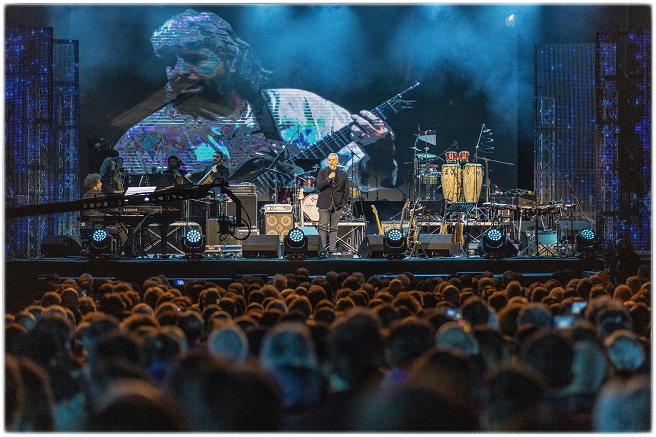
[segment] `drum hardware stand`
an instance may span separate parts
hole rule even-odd
[[[540,254],[540,249],[542,248],[546,255],[554,255],[555,253],[547,246],[539,241],[539,232],[540,225],[539,221],[541,216],[538,213],[538,209],[536,205],[530,208],[532,212],[534,224],[534,241],[528,244],[517,256],[525,256],[528,252],[531,247],[534,247],[535,251],[533,255],[535,257],[543,257]],[[521,229],[522,215],[520,215],[520,233]],[[542,228],[545,228],[544,224],[544,220],[542,217]]]
[[[445,212],[445,224],[447,221],[447,217],[454,218],[453,222],[454,232],[453,236],[457,245],[458,252],[468,258],[470,256],[461,243],[461,239],[464,239],[464,229],[466,225],[467,216],[475,206],[475,202],[452,202]],[[462,231],[459,225],[463,226]],[[462,224],[463,220],[466,224]]]
[[[477,165],[479,158],[485,162],[485,167],[484,171],[485,175],[484,185],[486,189],[485,192],[485,202],[489,202],[490,190],[489,161],[501,164],[514,166],[514,163],[500,161],[482,157],[479,156],[479,153],[488,153],[492,154],[494,150],[494,146],[492,144],[493,140],[491,130],[482,124],[481,130],[479,136],[475,149],[474,161]],[[475,192],[478,192],[478,187],[475,187]]]
[[[351,148],[347,144],[346,146],[351,153],[350,159],[351,163],[349,171],[350,174],[347,178],[347,201],[340,220],[351,221],[356,221],[357,219],[355,216],[354,211],[356,207],[356,203],[360,203],[361,210],[363,210],[362,203],[361,195],[361,191],[359,190],[358,198],[354,200],[353,190],[355,185],[357,186],[355,179],[355,173],[354,158],[355,154]],[[350,185],[354,183],[354,186]]]
[[[426,169],[428,165],[436,159],[442,159],[435,155],[428,153],[429,149],[429,145],[424,146],[423,153],[418,154],[417,152],[422,152],[422,149],[418,148],[417,145],[419,140],[426,142],[428,144],[437,145],[436,135],[436,131],[433,130],[421,131],[418,125],[418,132],[415,136],[415,140],[414,145],[409,148],[413,150],[413,173],[411,178],[413,182],[409,199],[412,200],[422,196],[421,187],[421,180],[422,172]],[[424,194],[426,198],[430,198],[427,186]],[[426,160],[425,163],[420,164],[420,159]],[[435,190],[439,189],[438,186]]]

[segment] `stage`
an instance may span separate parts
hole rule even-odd
[[[89,273],[95,278],[103,277],[135,282],[139,285],[150,276],[163,274],[171,280],[200,278],[211,280],[225,286],[234,279],[246,275],[254,275],[272,277],[278,273],[283,274],[293,272],[300,267],[308,268],[311,276],[323,275],[330,271],[351,273],[357,271],[363,273],[367,278],[373,275],[393,275],[410,272],[419,277],[448,276],[452,274],[468,273],[473,275],[488,271],[499,277],[507,270],[520,272],[534,280],[547,280],[553,272],[569,269],[579,274],[589,274],[604,269],[603,263],[593,260],[584,260],[574,257],[567,258],[534,256],[526,257],[514,257],[495,260],[472,256],[461,256],[430,258],[408,258],[401,260],[344,258],[311,258],[291,261],[283,258],[253,259],[220,257],[216,256],[197,260],[188,260],[180,255],[167,259],[120,259],[92,260],[80,257],[6,260],[5,265],[5,311],[11,313],[23,308],[42,295],[45,283],[44,278],[46,274],[55,273],[62,279],[70,277],[77,279],[81,273]]]

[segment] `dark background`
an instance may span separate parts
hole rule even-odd
[[[149,39],[153,31],[173,15],[189,8],[216,13],[230,23],[237,34],[254,48],[266,68],[275,71],[270,87],[300,88],[314,92],[354,112],[371,109],[417,81],[423,84],[405,97],[417,100],[415,107],[390,117],[388,121],[396,133],[397,160],[401,166],[399,176],[407,180],[412,167],[412,147],[420,130],[437,130],[437,145],[428,145],[431,153],[441,155],[453,142],[473,155],[483,123],[492,131],[494,154],[485,157],[515,165],[490,164],[490,182],[506,189],[533,189],[534,44],[595,43],[595,33],[651,29],[651,8],[647,5],[452,5],[263,5],[223,6],[203,4],[199,5],[130,6],[124,5],[12,5],[5,8],[5,24],[29,27],[53,26],[55,38],[79,40],[80,55],[80,180],[89,172],[86,138],[90,135],[105,137],[113,144],[129,126],[116,125],[115,118],[162,89],[166,81],[163,61],[154,56]],[[380,192],[380,199],[394,199],[407,193],[407,184],[399,188]],[[509,25],[505,18],[515,13],[514,25]]]

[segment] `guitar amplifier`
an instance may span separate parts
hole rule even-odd
[[[243,183],[239,184],[231,184],[227,187],[232,193],[237,194],[246,194],[255,195],[256,192],[255,185],[251,183]]]
[[[290,204],[266,204],[263,208],[264,213],[291,213],[292,211],[292,205]]]

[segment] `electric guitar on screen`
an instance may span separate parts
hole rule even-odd
[[[298,159],[324,159],[329,153],[336,153],[352,141],[350,134],[351,128],[355,123],[351,122],[340,129],[334,132],[308,147],[300,150],[291,158],[292,162]],[[399,112],[404,109],[411,109],[415,100],[408,100],[402,99],[403,95],[420,85],[419,81],[414,84],[370,111],[382,120],[386,120],[391,115]],[[276,187],[276,178],[278,178],[278,185],[281,185],[280,179],[285,179],[282,183],[283,185],[293,178],[279,173],[265,172],[257,176],[254,180],[257,181],[256,185],[268,187],[270,189]]]

